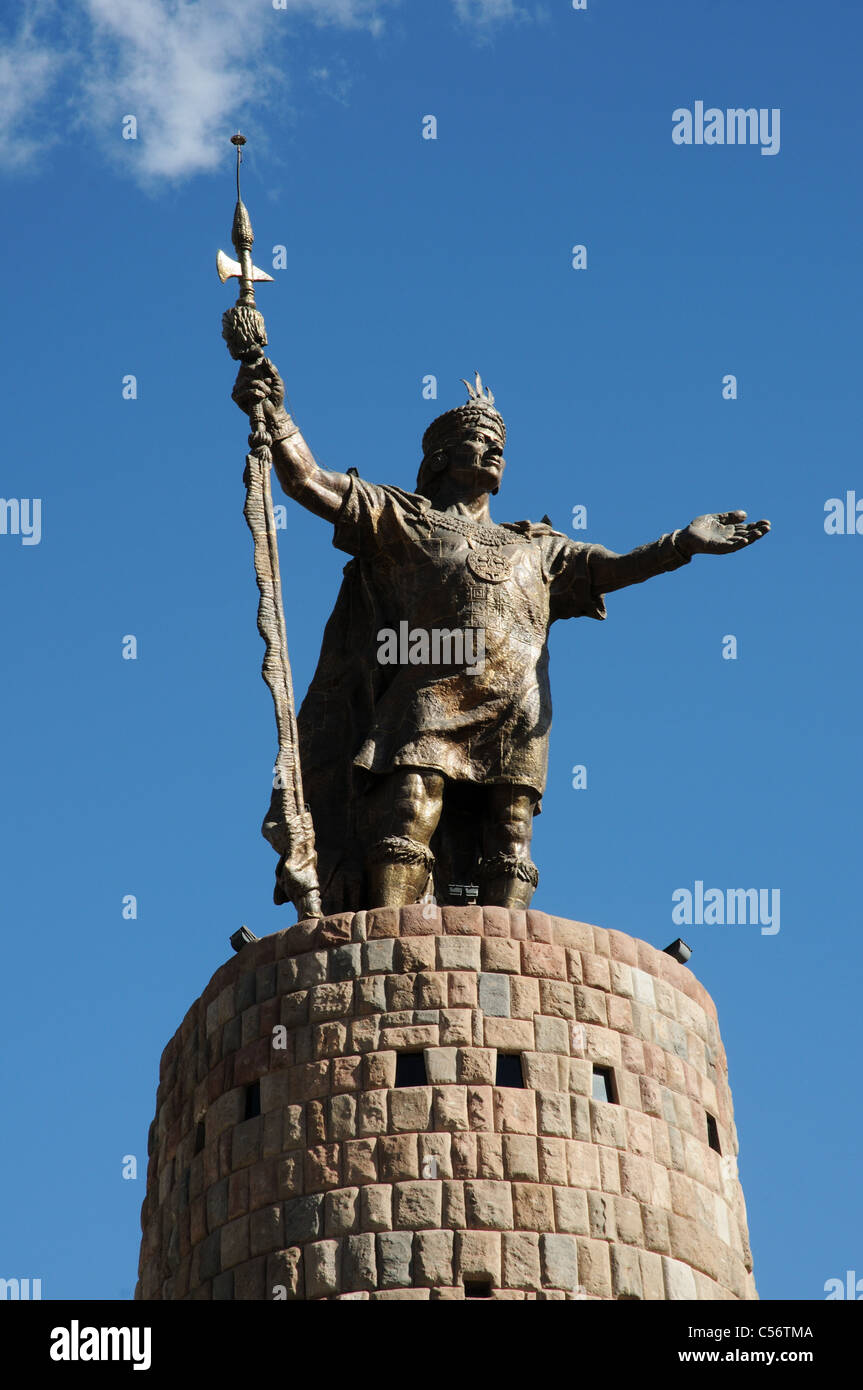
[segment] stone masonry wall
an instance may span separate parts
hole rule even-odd
[[[138,1299],[604,1299],[756,1299],[725,1056],[712,1000],[687,967],[630,936],[530,910],[417,907],[345,914],[299,924],[247,946],[219,969],[163,1053],[142,1221]],[[397,1054],[424,1051],[428,1085],[395,1087]],[[497,1051],[520,1054],[525,1089],[495,1085]],[[615,1101],[592,1100],[593,1065],[613,1071]],[[721,1154],[709,1142],[707,1113],[715,1120]]]

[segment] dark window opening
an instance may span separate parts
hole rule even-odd
[[[194,1155],[199,1153],[205,1148],[205,1124],[203,1120],[197,1123],[195,1134]]]
[[[611,1103],[616,1103],[613,1069],[594,1065],[592,1079],[592,1097],[596,1100]]]
[[[721,1148],[717,1123],[716,1119],[708,1112],[706,1112],[708,1143],[713,1150],[721,1154]]]
[[[492,1282],[490,1278],[474,1279],[465,1278],[464,1282],[465,1298],[469,1299],[492,1298]]]
[[[245,1107],[244,1120],[255,1118],[261,1114],[260,1081],[257,1081],[245,1087]]]
[[[524,1083],[521,1054],[515,1054],[497,1053],[495,1084],[499,1087],[505,1087],[524,1088]]]
[[[406,1052],[397,1054],[395,1085],[399,1087],[425,1086],[427,1082],[427,1076],[424,1052]]]

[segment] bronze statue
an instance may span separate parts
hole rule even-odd
[[[550,623],[570,616],[606,617],[603,595],[687,564],[695,553],[726,554],[751,544],[770,529],[767,520],[747,524],[742,510],[698,517],[684,528],[625,554],[573,540],[543,522],[493,523],[488,498],[497,494],[504,471],[505,424],[478,376],[466,403],[436,418],[424,433],[422,460],[414,493],[321,469],[283,405],[284,388],[277,370],[259,351],[246,354],[232,396],[269,437],[273,465],[285,493],[334,526],[333,544],[351,556],[325,635],[318,667],[297,718],[303,784],[314,827],[324,912],[421,902],[465,902],[465,886],[475,883],[480,904],[527,907],[539,879],[530,855],[532,826],[545,786],[551,709],[547,640]],[[281,884],[277,870],[276,902],[294,895]]]

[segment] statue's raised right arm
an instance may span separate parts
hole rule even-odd
[[[273,466],[283,489],[288,495],[319,516],[334,523],[337,517],[351,480],[346,474],[324,470],[318,466],[299,429],[284,409],[284,384],[275,366],[268,359],[264,358],[252,366],[241,366],[232,394],[237,405],[248,415],[258,401],[263,404],[266,427],[271,437]]]

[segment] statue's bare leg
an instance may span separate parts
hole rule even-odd
[[[441,815],[444,781],[442,774],[426,769],[403,768],[383,776],[372,794],[371,822],[374,827],[374,839],[367,852],[366,861],[370,907],[407,905],[419,901],[435,861],[429,845]]]
[[[489,786],[486,814],[483,826],[483,851],[480,869],[480,901],[485,905],[524,909],[529,905],[538,882],[538,872],[530,857],[534,810],[537,800],[537,794],[529,787],[502,784]]]

